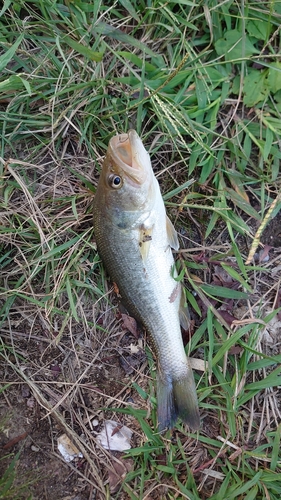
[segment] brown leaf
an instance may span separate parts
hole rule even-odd
[[[231,177],[231,183],[233,187],[237,194],[249,204],[250,204],[250,201],[248,196],[242,184],[237,185]]]
[[[118,285],[114,282],[113,283],[113,289],[114,293],[118,296],[120,296],[119,291]]]
[[[269,260],[269,252],[273,247],[269,245],[265,245],[262,251],[259,252],[259,261],[260,263]]]
[[[133,461],[131,460],[119,458],[119,461],[111,464],[112,465],[112,469],[108,469],[108,475],[110,492],[112,493],[116,493],[118,491],[120,484],[124,479],[126,475],[129,471],[133,469]]]
[[[121,430],[123,426],[122,424],[118,424],[120,425],[116,425],[118,426],[114,428],[111,434],[111,436],[113,436]]]
[[[111,470],[109,470],[108,473],[109,486],[110,490],[111,493],[115,493],[118,491],[120,483],[121,483],[121,479],[117,473]]]
[[[203,284],[203,282],[200,277],[197,277],[199,276],[192,274],[194,273],[189,273],[190,278],[197,283]]]
[[[29,433],[28,432],[24,432],[23,434],[17,436],[9,441],[4,445],[3,444],[3,449],[6,450],[12,447],[22,440],[27,437]]]
[[[200,263],[200,262],[204,262],[205,261],[205,257],[203,252],[201,252],[201,253],[197,255],[195,254],[194,254],[191,256],[194,261]]]
[[[156,456],[158,457],[157,458],[156,460],[158,465],[167,465],[167,458],[165,454],[160,454]]]
[[[218,311],[219,313],[226,322],[230,325],[237,319],[227,311],[219,309]]]
[[[121,314],[121,315],[123,322],[123,328],[127,330],[131,333],[137,338],[138,338],[137,324],[136,320],[132,317],[126,314]]]
[[[228,352],[230,353],[228,354],[235,355],[240,354],[244,350],[241,346],[235,345],[231,347]]]

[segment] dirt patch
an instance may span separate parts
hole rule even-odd
[[[13,456],[19,451],[20,455],[16,465],[16,479],[14,485],[15,497],[19,498],[18,490],[22,499],[28,498],[32,492],[34,500],[55,498],[62,499],[66,497],[73,498],[77,496],[77,500],[87,498],[85,493],[88,484],[74,470],[80,467],[83,471],[83,464],[78,462],[71,468],[61,460],[55,447],[56,435],[60,432],[53,420],[44,418],[44,413],[31,395],[23,400],[20,387],[18,391],[12,390],[7,392],[7,401],[12,407],[7,409],[7,405],[1,404],[0,413],[1,430],[0,435],[1,458],[8,456],[0,461],[0,475],[1,477],[10,463]]]
[[[262,234],[261,239],[262,243],[269,245],[275,248],[281,248],[281,213],[279,210],[279,212],[269,223],[266,227]]]

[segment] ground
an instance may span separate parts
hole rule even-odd
[[[279,500],[281,496],[281,458],[280,451],[281,298],[280,283],[281,257],[281,151],[281,74],[280,51],[281,2],[191,1],[167,2],[57,0],[8,0],[1,2],[0,59],[0,461],[0,500],[109,500],[183,500]],[[104,156],[112,135],[135,129],[150,155],[169,216],[180,238],[180,251],[175,253],[191,318],[189,329],[181,333],[193,366],[202,424],[195,434],[179,420],[173,430],[161,435],[157,432],[156,369],[155,353],[147,334],[123,310],[116,284],[110,282],[99,257],[93,232],[93,201]],[[125,426],[133,433],[128,451],[110,451],[103,447],[114,439],[124,439]],[[64,438],[77,456],[68,463],[57,445]],[[100,434],[109,419],[115,426],[101,444]]]
[[[51,408],[59,403],[58,409],[69,424],[88,445],[96,447],[96,442],[90,440],[101,430],[104,419],[112,418],[129,426],[134,432],[132,444],[135,448],[141,444],[141,436],[138,424],[133,418],[108,411],[112,405],[116,408],[125,402],[134,403],[136,408],[144,409],[149,417],[150,405],[142,399],[132,385],[132,380],[146,391],[150,379],[145,350],[145,338],[141,329],[130,325],[133,335],[128,329],[125,316],[115,306],[110,312],[101,312],[98,322],[103,330],[81,332],[76,326],[72,332],[65,331],[59,344],[55,346],[55,340],[37,317],[32,325],[32,335],[29,322],[21,316],[10,325],[10,332],[4,328],[2,332],[7,342],[11,334],[17,360],[12,352],[8,354],[11,364],[16,364],[41,390]],[[21,452],[16,468],[16,484],[26,487],[18,498],[27,499],[31,492],[34,500],[82,500],[92,498],[95,487],[86,459],[78,458],[68,465],[57,450],[57,438],[65,432],[59,422],[40,405],[29,386],[17,377],[14,370],[7,363],[0,368],[1,383],[12,385],[2,393],[0,401],[0,417],[1,473],[3,473],[15,453]],[[103,472],[102,480],[106,486],[111,477],[111,490],[118,491],[118,481],[110,469],[121,461],[123,453],[95,449],[99,473]],[[271,245],[270,258],[279,261],[281,216],[279,215],[269,223],[263,236],[263,243]],[[195,473],[199,474],[202,467],[208,461],[205,449],[197,445],[192,461]],[[277,355],[281,353],[281,326],[275,330],[272,343],[267,344],[267,355]],[[220,425],[206,415],[204,421],[205,431],[209,437],[216,436]],[[105,333],[109,325],[111,330],[110,337]],[[121,473],[127,469],[121,463]],[[165,455],[159,460],[166,463]],[[112,294],[113,301],[117,304],[116,297]],[[127,498],[124,493],[117,498]],[[133,465],[129,461],[128,470]],[[159,498],[158,494],[149,498]]]

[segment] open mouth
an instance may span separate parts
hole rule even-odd
[[[129,134],[121,134],[115,138],[113,139],[116,139],[114,146],[117,154],[122,162],[123,163],[130,167],[133,167],[132,150],[130,138]]]
[[[112,158],[118,167],[122,169],[131,180],[139,184],[143,183],[147,175],[147,165],[150,165],[148,153],[146,151],[137,133],[133,130],[129,130],[128,134],[120,134],[114,137],[110,141],[110,146]]]

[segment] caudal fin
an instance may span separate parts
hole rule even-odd
[[[157,397],[158,409],[157,413],[158,417],[158,427],[160,431],[174,426],[178,417],[193,430],[198,430],[200,426],[200,417],[195,384],[191,368],[185,377],[180,379],[164,378],[163,379],[159,373],[158,379],[157,392]]]

